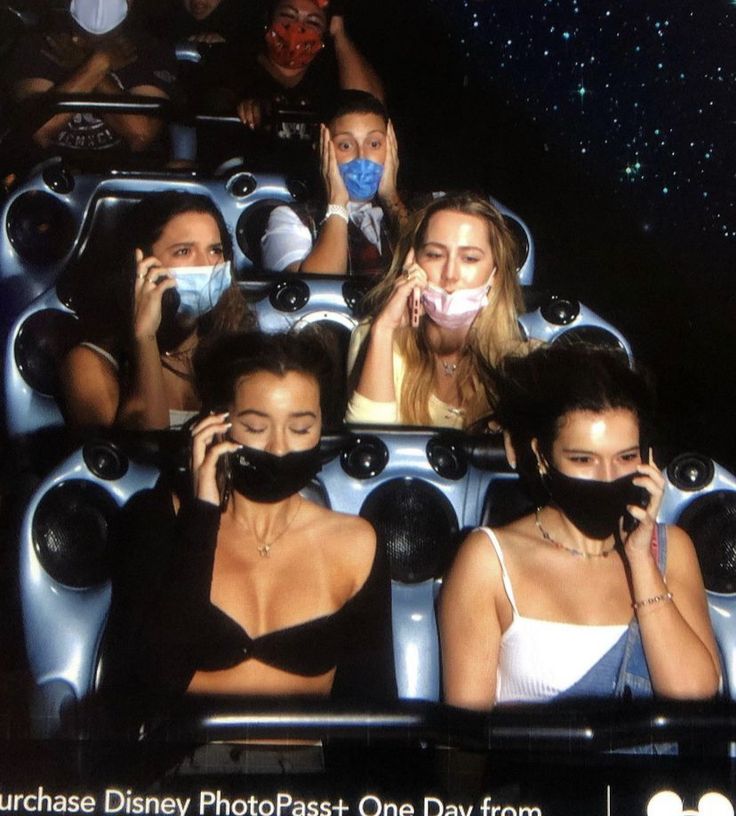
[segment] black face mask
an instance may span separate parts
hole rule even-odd
[[[304,451],[291,452],[283,456],[277,456],[266,451],[254,449],[246,446],[230,454],[232,489],[255,502],[272,503],[285,499],[303,489],[322,467],[319,445]]]
[[[602,540],[614,534],[619,528],[619,522],[626,512],[627,505],[647,506],[648,501],[648,493],[632,483],[638,474],[635,472],[609,482],[570,477],[549,465],[544,481],[551,499],[579,531],[591,539]]]

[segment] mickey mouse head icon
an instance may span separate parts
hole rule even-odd
[[[734,807],[728,799],[720,793],[714,792],[705,793],[699,800],[697,810],[689,809],[684,809],[683,801],[674,791],[661,791],[653,796],[650,800],[647,807],[647,816],[735,816]]]

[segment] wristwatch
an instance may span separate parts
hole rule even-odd
[[[324,223],[330,216],[335,215],[343,219],[347,224],[349,221],[349,217],[347,208],[341,205],[335,204],[329,204],[326,210],[325,217],[322,223]]]

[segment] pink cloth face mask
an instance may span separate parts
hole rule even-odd
[[[442,328],[451,329],[457,329],[466,328],[470,326],[480,310],[488,304],[488,293],[491,288],[495,267],[489,280],[479,287],[460,289],[448,294],[442,287],[429,284],[422,294],[422,302],[425,312],[430,319]]]

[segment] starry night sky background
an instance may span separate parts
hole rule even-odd
[[[736,396],[736,290],[736,46],[736,2],[713,0],[700,4],[651,0],[622,3],[587,0],[376,0],[356,3],[352,8],[357,38],[386,81],[390,110],[400,138],[401,178],[408,188],[481,187],[521,215],[534,232],[538,257],[536,284],[543,289],[576,297],[619,328],[631,342],[637,357],[654,375],[660,402],[662,458],[682,449],[697,449],[736,470],[736,438],[731,425]]]
[[[721,238],[736,249],[736,192],[734,188],[736,133],[736,5],[723,0],[701,3],[643,2],[611,3],[600,0],[540,0],[534,3],[498,0],[491,2],[436,0],[448,20],[452,19],[467,68],[502,85],[507,95],[521,106],[589,172],[602,173],[637,207],[639,226],[644,232],[686,231],[695,237]]]

